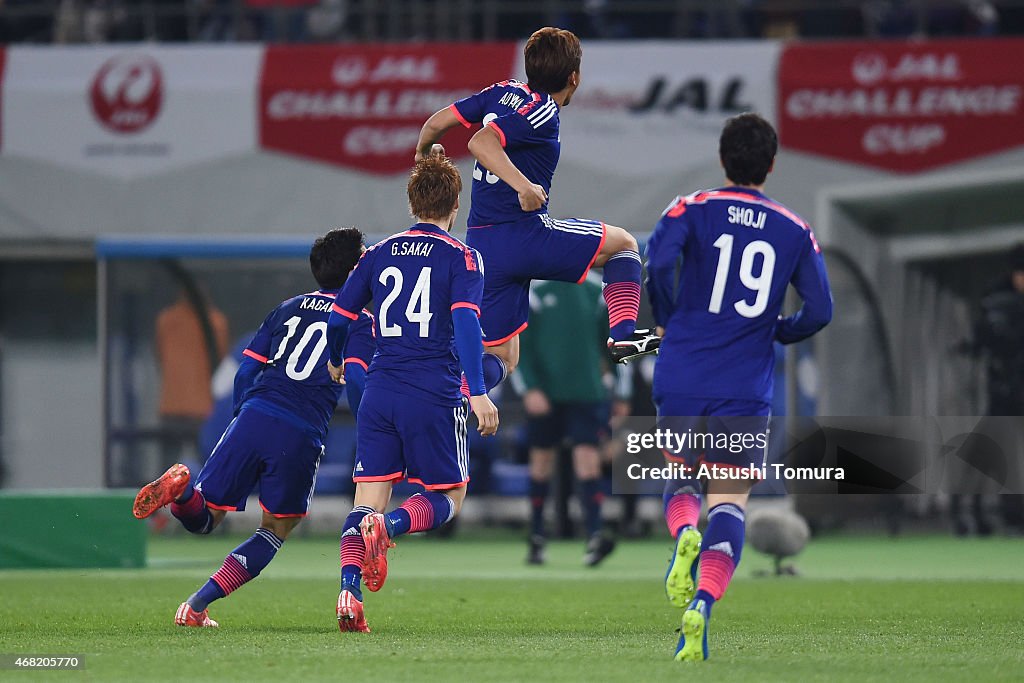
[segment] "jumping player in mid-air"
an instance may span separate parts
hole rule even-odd
[[[496,433],[499,413],[487,396],[482,365],[482,335],[479,320],[484,265],[478,253],[449,234],[457,214],[462,183],[458,170],[444,155],[432,155],[418,161],[409,178],[407,189],[410,211],[418,223],[368,249],[334,303],[328,326],[329,370],[337,382],[347,381],[341,366],[351,322],[370,298],[378,302],[376,325],[377,352],[370,365],[357,419],[357,457],[352,478],[356,484],[354,507],[344,523],[340,545],[341,585],[336,611],[340,630],[369,632],[363,608],[362,580],[370,591],[379,591],[387,576],[387,551],[399,535],[439,528],[460,511],[469,477],[466,425],[468,413],[461,389],[464,376],[472,408],[484,437]],[[392,512],[381,514],[388,504],[393,484],[405,478],[425,488]]]
[[[667,482],[664,498],[666,522],[677,543],[666,577],[666,592],[671,604],[685,609],[676,660],[697,661],[707,658],[707,635],[712,606],[724,593],[740,558],[744,540],[746,501],[765,457],[774,365],[773,342],[794,343],[813,335],[832,319],[832,298],[821,252],[806,221],[762,193],[766,177],[773,167],[778,144],[773,126],[756,114],[742,114],[727,121],[720,138],[720,157],[728,182],[727,186],[675,199],[664,213],[647,245],[648,289],[655,320],[664,336],[655,368],[653,392],[660,423],[678,433],[745,434],[754,447],[737,452],[716,448],[681,453],[683,465],[692,468],[702,461],[714,470],[741,467],[738,480],[722,476],[699,481],[694,476]],[[786,290],[792,282],[804,305],[794,316],[780,317]],[[707,486],[708,522],[703,538],[697,529],[702,485]]]
[[[258,482],[262,521],[255,534],[232,551],[217,572],[176,610],[175,624],[190,627],[218,627],[208,614],[207,606],[255,578],[271,561],[291,531],[307,513],[329,421],[344,388],[333,382],[325,366],[327,322],[335,297],[363,251],[361,231],[352,228],[331,230],[313,243],[310,253],[310,267],[320,289],[286,300],[268,315],[244,352],[244,358],[234,378],[235,416],[194,482],[186,465],[176,464],[138,492],[132,512],[141,520],[166,505],[188,531],[208,535],[223,519],[227,511],[244,510],[247,498]],[[342,355],[350,378],[349,402],[356,410],[363,371],[373,357],[372,319],[366,311],[359,312]]]
[[[445,132],[458,125],[484,124],[468,144],[477,161],[473,171],[472,204],[468,221],[467,244],[480,252],[487,266],[481,321],[485,344],[484,371],[489,390],[519,364],[519,334],[528,324],[530,280],[584,281],[591,267],[603,267],[604,293],[608,308],[611,353],[619,361],[656,350],[658,340],[646,330],[635,330],[641,287],[641,264],[636,240],[624,229],[595,220],[551,218],[547,212],[548,196],[560,152],[560,114],[579,86],[582,51],[579,39],[569,31],[548,27],[536,31],[525,44],[524,57],[528,82],[502,81],[433,114],[422,127],[417,144],[416,160],[435,152],[435,145]]]

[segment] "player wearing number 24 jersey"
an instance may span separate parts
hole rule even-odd
[[[363,251],[361,232],[353,228],[331,231],[314,242],[310,252],[310,267],[320,289],[288,299],[269,314],[244,352],[245,357],[234,378],[235,416],[195,480],[185,465],[178,463],[139,492],[134,505],[134,515],[143,519],[165,505],[189,532],[207,535],[222,521],[227,511],[244,510],[247,498],[258,483],[262,520],[254,535],[232,551],[217,572],[178,608],[174,621],[179,626],[216,627],[206,607],[256,577],[267,566],[299,520],[307,514],[329,420],[344,388],[333,382],[326,368],[327,321],[337,293]],[[353,335],[345,347],[344,358],[353,368],[354,386],[373,353],[369,314],[361,312]]]
[[[728,120],[720,137],[719,154],[729,185],[676,198],[664,213],[647,244],[648,288],[655,321],[665,331],[655,369],[653,390],[660,426],[677,433],[698,432],[728,435],[730,445],[745,444],[737,449],[712,446],[680,452],[677,459],[690,468],[688,474],[667,482],[663,498],[666,522],[677,544],[664,580],[669,603],[685,609],[675,660],[700,662],[708,657],[708,628],[714,603],[723,596],[741,556],[744,539],[746,501],[766,454],[774,359],[773,342],[793,343],[813,335],[832,319],[832,299],[820,248],[806,222],[762,191],[774,163],[779,140],[772,126],[757,114],[743,114]],[[793,316],[780,317],[786,290],[792,282],[804,306]],[[702,502],[702,486],[707,488],[708,523],[703,535],[696,529]],[[699,478],[702,463],[712,466],[709,471],[730,470],[730,475]]]
[[[482,365],[483,342],[479,318],[484,281],[481,255],[448,233],[458,212],[461,180],[458,170],[445,156],[433,155],[418,161],[408,180],[409,207],[417,223],[368,249],[335,301],[328,324],[329,370],[336,381],[346,381],[341,369],[347,335],[360,310],[371,298],[377,302],[377,351],[371,363],[357,419],[357,445],[353,479],[356,483],[354,506],[343,526],[340,549],[341,584],[336,611],[341,631],[369,631],[363,611],[362,580],[370,591],[379,591],[387,577],[387,551],[396,536],[438,528],[459,513],[469,477],[467,438],[467,404],[460,391],[464,374],[481,434],[492,435],[498,427],[498,412],[487,396]],[[385,515],[394,482],[406,479],[425,488]]]

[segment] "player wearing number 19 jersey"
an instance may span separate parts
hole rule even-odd
[[[536,31],[525,44],[524,59],[528,83],[511,80],[496,83],[435,113],[424,123],[417,145],[416,158],[428,155],[446,131],[461,124],[466,127],[483,124],[468,145],[477,160],[473,173],[472,206],[468,222],[467,243],[482,254],[487,265],[481,320],[485,344],[484,371],[490,389],[519,363],[518,336],[528,324],[530,282],[534,279],[582,283],[591,267],[602,267],[613,355],[620,359],[657,348],[653,336],[635,329],[641,289],[641,264],[636,240],[624,229],[590,219],[555,219],[548,215],[547,202],[560,152],[560,116],[580,84],[581,45],[579,39],[569,31],[548,27]]]
[[[753,448],[710,448],[680,453],[684,465],[693,468],[702,462],[718,468],[739,468],[739,481],[724,477],[707,479],[708,524],[703,538],[696,528],[701,505],[701,482],[691,477],[667,482],[664,497],[666,521],[677,543],[664,585],[671,604],[686,608],[676,659],[683,661],[707,659],[707,626],[714,602],[722,596],[739,561],[744,539],[744,510],[749,491],[765,458],[774,361],[773,342],[793,343],[813,335],[830,321],[833,307],[822,255],[808,224],[795,214],[763,193],[763,184],[776,159],[777,137],[771,125],[756,114],[743,114],[727,121],[720,139],[720,155],[729,185],[675,199],[659,221],[647,246],[648,288],[655,321],[665,331],[655,368],[653,392],[661,425],[678,433],[697,432],[748,436]],[[804,302],[800,312],[788,317],[779,317],[788,284],[792,284]],[[699,583],[694,584],[699,562]]]
[[[194,482],[186,465],[177,464],[138,493],[133,511],[141,519],[166,504],[189,532],[208,535],[220,522],[227,511],[243,510],[248,496],[258,483],[263,522],[254,535],[232,551],[217,572],[177,610],[174,622],[181,626],[214,627],[218,624],[208,617],[207,606],[255,578],[268,565],[296,524],[307,512],[329,422],[342,391],[326,371],[327,320],[338,291],[363,251],[361,233],[355,229],[332,230],[314,242],[310,252],[310,266],[320,289],[288,299],[269,314],[245,350],[243,360],[236,374],[234,392],[236,414]],[[369,314],[362,312],[356,333],[351,336],[343,356],[359,370],[369,362],[373,353]]]
[[[419,222],[368,249],[334,303],[328,326],[329,370],[338,381],[345,381],[340,367],[351,322],[370,298],[377,302],[377,351],[370,366],[357,420],[357,457],[353,474],[356,487],[354,506],[343,527],[340,549],[341,587],[336,610],[341,631],[369,631],[363,612],[362,580],[370,591],[379,591],[387,576],[386,553],[396,535],[439,528],[459,512],[468,483],[467,406],[461,391],[463,373],[468,385],[471,405],[485,437],[497,430],[497,410],[487,397],[481,361],[483,348],[479,321],[484,265],[478,253],[448,233],[457,213],[461,180],[457,168],[444,156],[431,156],[417,162],[408,182],[409,207]],[[405,478],[425,488],[387,515],[381,514],[390,500],[392,484]]]

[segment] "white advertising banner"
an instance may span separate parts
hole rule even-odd
[[[645,175],[689,168],[717,160],[718,138],[726,118],[745,111],[756,111],[772,121],[775,117],[776,72],[782,44],[772,41],[744,41],[687,43],[654,41],[625,43],[584,43],[581,86],[561,115],[562,160],[604,170],[611,174]],[[525,80],[521,59],[516,77]]]
[[[146,176],[207,161],[254,151],[257,145],[255,100],[263,50],[258,46],[211,47],[134,45],[121,47],[14,47],[7,50],[2,117],[3,154],[90,171],[121,179]]]

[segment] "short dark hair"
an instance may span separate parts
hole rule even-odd
[[[545,27],[534,32],[528,40],[524,48],[525,69],[529,87],[536,91],[548,93],[558,92],[566,87],[571,73],[579,71],[582,57],[582,48],[578,37],[570,31],[551,27]]]
[[[446,219],[456,207],[462,187],[461,175],[458,169],[446,155],[433,154],[424,157],[416,163],[410,174],[407,186],[410,213],[415,217],[428,220]]]
[[[776,132],[770,123],[758,114],[752,113],[744,113],[727,120],[720,137],[719,154],[727,179],[738,185],[759,185],[763,184],[773,164],[778,148],[778,140]]]
[[[309,258],[312,273],[320,288],[325,290],[338,289],[344,284],[349,274],[363,253],[363,235],[360,230],[353,227],[333,229],[315,240],[311,248]]]

